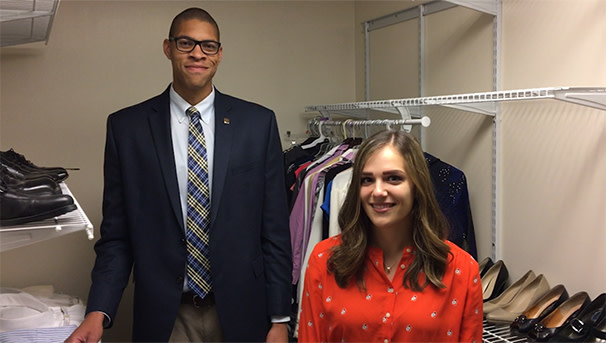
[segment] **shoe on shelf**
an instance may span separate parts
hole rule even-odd
[[[66,169],[62,167],[40,167],[27,160],[23,155],[16,152],[12,149],[7,150],[9,151],[0,151],[0,163],[10,170],[14,170],[15,173],[21,174],[24,178],[28,178],[32,176],[47,175],[57,182],[65,180],[68,176]]]
[[[12,190],[23,193],[40,195],[47,194],[61,194],[62,192],[60,186],[48,176],[42,176],[38,178],[28,179],[19,179],[14,177],[5,167],[0,165],[0,178],[4,183],[6,188]]]
[[[5,188],[3,184],[0,184],[0,226],[6,226],[19,225],[35,221],[43,220],[65,214],[77,208],[72,197],[66,194],[52,195],[29,195],[12,191]]]
[[[520,315],[509,325],[512,332],[523,333],[527,333],[534,328],[535,324],[537,324],[561,304],[569,298],[568,293],[564,285],[558,284],[542,296]]]
[[[506,288],[509,277],[508,271],[503,261],[499,259],[494,265],[490,267],[483,277],[481,277],[481,281],[483,290],[483,298],[484,302],[491,300],[495,298],[502,293],[502,291]]]
[[[597,322],[596,323],[591,329],[589,336],[585,341],[586,342],[597,343],[606,343],[606,317],[603,316],[602,319]]]
[[[529,337],[538,341],[544,342],[550,340],[555,335],[573,318],[591,304],[591,300],[587,292],[582,291],[575,294],[561,304],[532,328],[528,333]]]
[[[493,310],[486,314],[486,320],[492,323],[505,324],[509,325],[528,308],[534,303],[548,292],[550,291],[550,286],[547,280],[543,274],[540,274],[520,290],[511,301],[511,302],[503,306]]]
[[[515,282],[506,289],[497,297],[491,300],[484,303],[483,306],[484,315],[497,309],[505,306],[509,304],[514,300],[516,296],[524,287],[530,283],[536,278],[535,274],[531,269],[528,272]]]
[[[592,328],[601,320],[606,316],[606,293],[602,293],[591,302],[591,304],[584,309],[573,318],[551,339],[556,342],[581,342],[589,338]]]
[[[494,263],[491,257],[487,257],[480,261],[479,266],[480,276],[483,277],[488,270],[488,269],[494,265]]]

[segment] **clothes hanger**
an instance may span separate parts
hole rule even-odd
[[[311,142],[306,144],[302,144],[301,147],[303,149],[308,149],[313,148],[319,144],[323,143],[328,140],[327,139],[324,135],[324,133],[322,129],[323,121],[319,121],[318,125],[319,129],[319,136],[316,138]]]

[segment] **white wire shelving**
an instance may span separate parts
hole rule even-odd
[[[7,226],[0,226],[0,252],[6,251],[50,239],[78,231],[84,231],[89,241],[94,239],[93,226],[77,201],[65,183],[63,181],[60,185],[63,193],[72,196],[77,207],[77,209],[57,217],[48,219],[19,225]]]
[[[509,325],[503,324],[496,324],[490,323],[485,320],[483,324],[483,332],[482,343],[523,343],[532,342],[527,338],[522,336],[518,336],[510,332]]]
[[[41,41],[48,42],[52,25],[59,5],[59,0],[0,0],[0,46],[2,47]]]
[[[595,108],[606,111],[606,87],[551,87],[549,88],[537,88],[473,93],[412,98],[369,101],[310,106],[305,107],[305,112],[320,112],[323,116],[328,118],[332,114],[337,114],[360,118],[368,118],[372,111],[380,111],[403,115],[403,119],[409,119],[408,114],[413,114],[420,113],[419,108],[423,106],[443,106],[488,115],[495,116],[498,102],[545,99],[555,99]]]

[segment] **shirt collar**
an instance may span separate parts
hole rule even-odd
[[[192,106],[185,100],[176,92],[171,83],[169,94],[171,103],[178,109],[178,112],[176,113],[178,121],[181,123],[186,120],[188,120],[186,112],[187,109]],[[201,116],[201,120],[208,124],[211,116],[211,111],[214,111],[215,90],[213,85],[210,93],[207,97],[197,104],[193,105],[200,112]]]

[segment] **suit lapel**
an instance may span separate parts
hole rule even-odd
[[[157,101],[152,106],[148,119],[149,124],[159,165],[163,175],[164,182],[169,198],[173,212],[182,229],[184,226],[181,209],[178,184],[171,135],[170,112],[170,106],[169,87],[167,90],[157,97]]]
[[[230,117],[231,106],[227,97],[215,89],[215,134],[214,155],[213,178],[211,201],[211,219],[210,217],[211,229],[215,220],[223,191],[231,152],[233,131],[229,121],[234,119]]]

